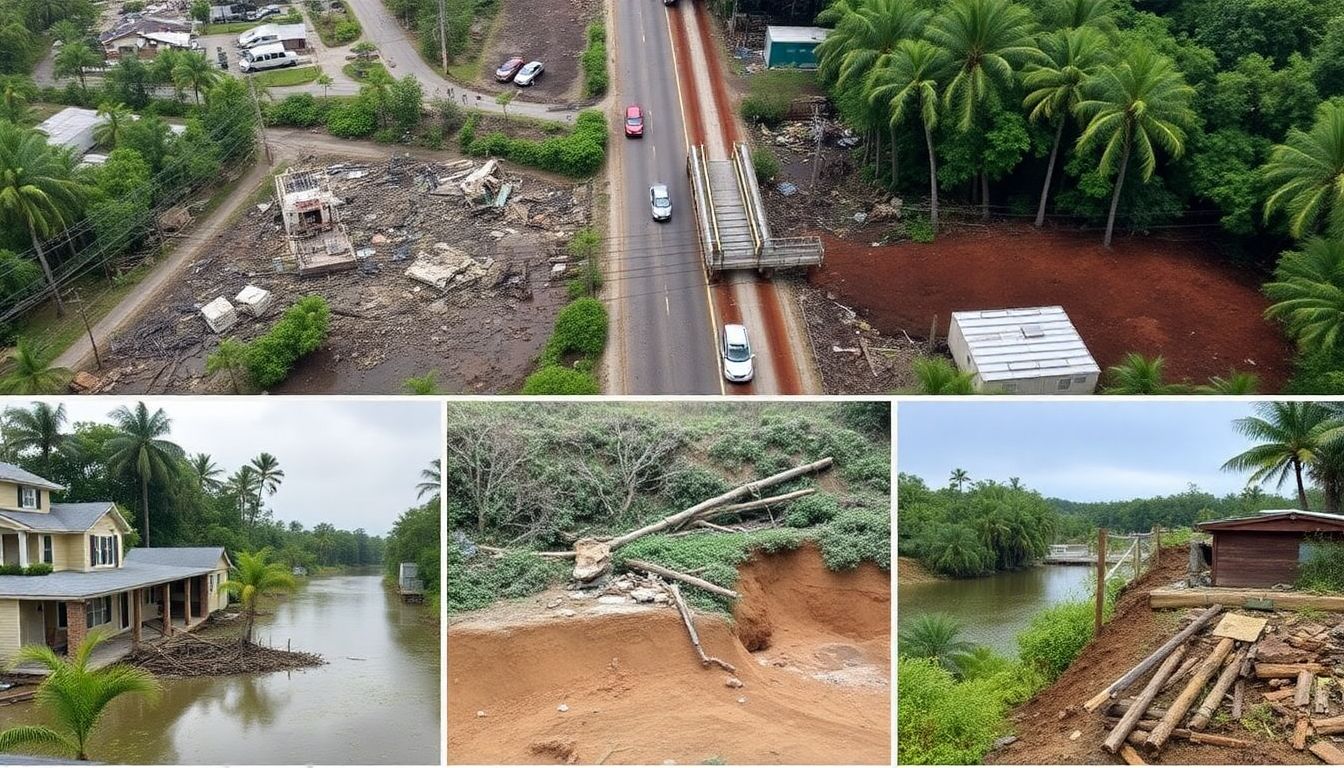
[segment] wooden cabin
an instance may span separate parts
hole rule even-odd
[[[1292,584],[1296,581],[1301,563],[1308,559],[1311,549],[1311,539],[1320,536],[1344,541],[1344,516],[1297,510],[1269,510],[1255,516],[1198,523],[1197,528],[1212,535],[1211,581],[1213,587],[1247,587],[1264,588],[1282,584]]]

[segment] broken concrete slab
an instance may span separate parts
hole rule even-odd
[[[244,312],[254,317],[261,317],[270,306],[273,300],[272,292],[250,284],[243,288],[235,298],[235,302],[239,311]]]
[[[238,320],[237,314],[232,304],[221,295],[199,309],[208,327],[216,333],[223,333],[236,324]]]

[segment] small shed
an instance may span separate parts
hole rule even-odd
[[[973,374],[976,388],[1009,394],[1048,394],[1077,395],[1094,393],[1101,371],[1061,306],[953,312],[947,342],[955,363],[961,371]]]
[[[42,122],[36,129],[48,137],[48,143],[54,146],[60,146],[73,150],[76,156],[82,156],[95,146],[94,129],[104,121],[95,110],[77,107],[66,107]]]
[[[1212,535],[1211,583],[1215,587],[1245,587],[1264,588],[1296,582],[1301,563],[1310,557],[1317,536],[1344,541],[1344,515],[1295,510],[1268,510],[1253,516],[1198,523],[1197,528]]]
[[[826,39],[831,30],[818,27],[788,26],[767,26],[764,47],[764,60],[767,68],[790,68],[815,69],[817,65],[814,50],[817,44]]]

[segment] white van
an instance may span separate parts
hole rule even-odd
[[[248,49],[260,45],[279,42],[279,37],[274,24],[264,24],[245,31],[239,35],[237,47],[241,49]]]
[[[298,65],[298,55],[294,52],[286,49],[279,42],[255,47],[251,49],[243,51],[240,57],[239,68],[243,73]]]

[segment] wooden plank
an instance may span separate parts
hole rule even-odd
[[[1304,710],[1309,706],[1315,681],[1315,674],[1309,670],[1304,669],[1299,672],[1294,692],[1293,704],[1299,711]]]
[[[1310,751],[1318,758],[1328,765],[1344,765],[1344,751],[1330,742],[1325,740],[1318,740],[1310,746]]]
[[[1227,638],[1249,643],[1258,640],[1269,620],[1236,613],[1227,613],[1221,620],[1211,633],[1214,637]]]
[[[1332,735],[1344,733],[1344,716],[1332,717],[1334,718],[1318,719],[1312,720],[1312,726],[1317,735]]]
[[[1205,626],[1222,611],[1222,605],[1215,604],[1209,607],[1188,626],[1170,639],[1133,668],[1124,674],[1101,692],[1083,705],[1088,712],[1094,712],[1106,701],[1113,699],[1138,680],[1151,669],[1159,664],[1187,639]]]
[[[1215,588],[1182,589],[1158,588],[1149,593],[1149,606],[1154,609],[1170,609],[1204,607],[1215,605],[1243,605],[1249,600],[1268,600],[1274,607],[1291,610],[1307,608],[1330,612],[1344,612],[1344,596],[1315,595],[1257,590]]]
[[[1301,672],[1305,671],[1315,674],[1321,674],[1327,671],[1326,667],[1318,663],[1302,664],[1286,664],[1256,663],[1255,668],[1255,677],[1259,679],[1274,679],[1297,678]]]
[[[1300,714],[1296,721],[1292,741],[1293,748],[1299,750],[1304,750],[1307,745],[1307,740],[1311,732],[1310,722],[1308,717],[1304,714]]]
[[[1324,675],[1316,679],[1316,685],[1314,695],[1313,714],[1320,715],[1328,715],[1330,712],[1330,702],[1333,679]]]
[[[1128,744],[1124,744],[1120,749],[1119,754],[1126,764],[1131,765],[1148,765],[1133,747]]]
[[[1121,746],[1125,743],[1126,738],[1135,727],[1159,692],[1163,684],[1183,660],[1187,649],[1181,645],[1167,657],[1142,692],[1135,699],[1122,718],[1103,743],[1103,749],[1112,754],[1116,754]]]
[[[1232,719],[1239,721],[1243,715],[1243,711],[1245,695],[1245,679],[1238,678],[1235,684],[1233,692],[1233,698],[1231,714]]]
[[[1223,638],[1193,674],[1191,679],[1173,703],[1168,706],[1168,711],[1145,742],[1146,748],[1152,752],[1160,751],[1211,677],[1221,666],[1235,646],[1236,641],[1230,638]]]

